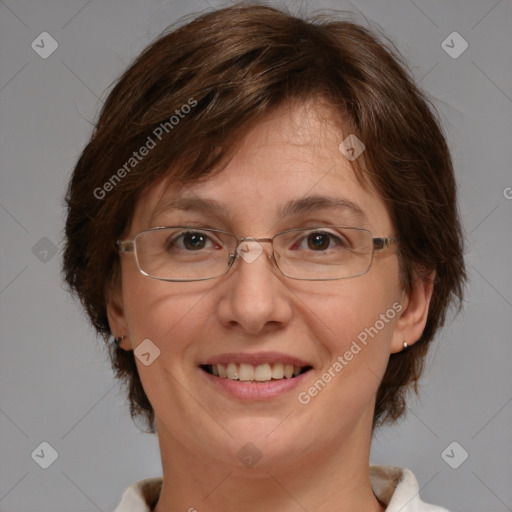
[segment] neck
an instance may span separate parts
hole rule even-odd
[[[243,510],[249,512],[267,512],[274,509],[283,512],[295,512],[304,510],[350,512],[361,510],[368,512],[384,512],[385,508],[374,495],[370,484],[369,471],[369,452],[372,433],[360,436],[361,429],[352,429],[353,435],[342,443],[326,444],[322,449],[309,452],[290,463],[264,463],[264,456],[253,468],[242,468],[238,465],[228,465],[218,460],[198,458],[197,453],[192,453],[170,435],[169,431],[162,427],[158,429],[163,471],[163,486],[155,512],[167,512],[171,510],[222,512],[234,510]]]

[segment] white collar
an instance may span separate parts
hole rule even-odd
[[[412,471],[406,468],[382,465],[370,465],[370,482],[375,495],[386,505],[386,512],[448,512],[448,509],[425,503],[420,499],[418,483]],[[123,494],[121,501],[114,512],[151,512],[150,506],[156,504],[162,485],[162,477],[154,477],[141,480],[131,485]]]

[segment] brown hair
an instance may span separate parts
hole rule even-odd
[[[82,302],[96,330],[107,340],[112,336],[106,313],[106,297],[119,283],[119,257],[115,243],[130,222],[138,196],[165,176],[185,185],[221,171],[248,125],[289,100],[326,99],[342,121],[367,146],[364,154],[353,163],[360,179],[371,182],[387,205],[401,243],[399,253],[402,288],[410,292],[413,280],[435,270],[434,289],[426,326],[420,339],[406,350],[392,355],[377,394],[373,427],[395,421],[404,413],[406,391],[412,386],[416,392],[429,345],[452,303],[461,304],[465,277],[462,236],[456,201],[456,188],[450,155],[434,106],[416,85],[395,47],[385,37],[358,24],[321,14],[305,19],[268,6],[241,4],[206,13],[156,39],[120,78],[106,100],[92,136],[75,166],[66,197],[68,210],[63,271],[66,281]],[[143,389],[132,353],[109,343],[112,364],[117,376],[127,387],[132,419],[140,415],[154,433],[154,412]]]

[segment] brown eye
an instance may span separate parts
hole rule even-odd
[[[330,235],[321,232],[317,232],[311,234],[307,237],[308,247],[313,250],[321,249],[322,250],[329,248],[330,242]]]
[[[336,234],[325,231],[311,231],[304,236],[300,241],[299,239],[298,247],[294,247],[294,249],[303,250],[311,252],[323,252],[331,249],[335,249],[338,251],[351,248],[350,241],[341,234]]]
[[[208,237],[201,233],[193,232],[183,234],[183,244],[186,249],[195,250],[204,248],[204,246]]]
[[[179,250],[187,252],[198,252],[204,249],[219,249],[223,247],[212,240],[210,236],[204,232],[200,231],[185,231],[187,232],[182,232],[169,238],[166,243],[166,251]]]

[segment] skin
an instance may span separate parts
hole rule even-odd
[[[396,246],[375,254],[370,272],[362,276],[334,281],[297,281],[282,276],[268,257],[271,244],[262,243],[266,252],[250,264],[240,259],[226,276],[208,281],[179,283],[150,279],[139,272],[132,254],[121,255],[122,287],[108,300],[108,315],[113,334],[123,336],[122,349],[131,350],[148,337],[162,352],[149,367],[136,360],[143,387],[154,409],[163,469],[163,488],[155,511],[281,511],[384,511],[370,488],[369,457],[376,392],[391,353],[402,351],[404,339],[410,345],[420,337],[426,322],[432,286],[419,280],[408,297],[400,287]],[[130,239],[141,230],[155,226],[194,223],[231,232],[238,236],[269,237],[282,230],[305,226],[308,221],[365,227],[375,236],[392,236],[396,234],[383,201],[370,189],[363,188],[338,146],[347,135],[330,116],[333,109],[323,103],[284,106],[249,130],[228,166],[215,177],[181,190],[162,181],[140,198],[125,238]],[[277,351],[299,357],[314,366],[300,388],[266,402],[249,403],[221,395],[207,380],[197,365],[209,357],[226,352],[254,352]],[[398,301],[403,308],[306,406],[297,401],[297,392],[306,390],[344,354],[361,331],[371,326]],[[276,209],[287,201],[315,194],[341,196],[357,204],[367,216],[366,222],[344,211],[321,210],[280,219]],[[159,201],[177,194],[215,199],[225,204],[224,216],[182,210],[152,215]],[[252,468],[245,467],[236,454],[247,442],[254,444],[263,456]]]

